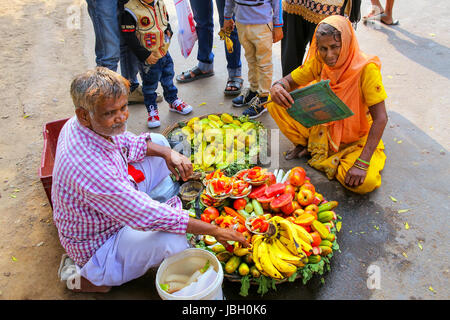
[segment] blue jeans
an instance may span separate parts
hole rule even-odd
[[[205,72],[213,71],[214,67],[213,66],[214,55],[212,51],[214,33],[213,10],[213,0],[190,0],[191,7],[193,12],[193,16],[196,23],[196,29],[198,40],[198,53],[197,57],[199,69]],[[240,45],[236,28],[235,28],[231,34],[230,38],[233,42],[233,53],[228,53],[224,45],[227,62],[227,66],[229,77],[241,76],[241,61],[240,57],[241,53],[241,45]],[[219,16],[220,27],[222,27],[224,22],[224,14],[225,0],[216,0],[216,4]]]
[[[88,7],[88,12],[94,27],[95,39],[95,46],[96,62],[97,66],[101,66],[109,68],[110,70],[117,71],[119,60],[121,69],[122,76],[129,80],[131,85],[130,90],[133,91],[139,84],[137,79],[138,69],[138,59],[126,44],[120,32],[119,19],[120,15],[123,10],[123,5],[122,1],[114,0],[86,0]]]
[[[162,84],[164,100],[170,104],[174,102],[178,98],[177,95],[178,91],[173,82],[174,74],[174,63],[168,51],[165,56],[159,59],[156,64],[150,65],[140,62],[139,65],[139,70],[142,80],[142,87],[144,98],[144,103],[149,113],[150,113],[151,108],[157,108],[156,98],[157,98],[156,90],[159,82]]]

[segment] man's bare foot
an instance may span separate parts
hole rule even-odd
[[[306,147],[299,145],[297,145],[297,146],[287,152],[285,158],[287,160],[291,160],[295,158],[300,158],[309,154]]]
[[[384,10],[380,7],[376,6],[372,6],[372,10],[365,16],[363,16],[362,20],[365,21],[369,20],[373,20],[373,19],[377,18],[384,13]]]
[[[72,286],[75,289],[70,289],[74,292],[81,293],[107,293],[111,290],[112,286],[97,286],[92,283],[84,277],[80,277],[80,288],[78,289],[75,288],[75,278],[72,282]]]

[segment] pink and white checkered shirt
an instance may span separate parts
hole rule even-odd
[[[59,136],[53,172],[52,193],[53,215],[61,243],[68,254],[79,266],[83,266],[104,242],[126,225],[138,230],[146,231],[150,230],[177,233],[185,233],[189,217],[188,212],[182,209],[181,201],[178,197],[174,197],[164,203],[153,200],[145,193],[137,190],[134,184],[128,179],[128,163],[138,162],[144,159],[150,134],[148,133],[137,136],[129,132],[112,138],[114,143],[108,141],[80,124],[76,117],[72,117],[63,127]]]

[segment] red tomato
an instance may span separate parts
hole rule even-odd
[[[210,220],[211,221],[216,219],[220,214],[218,210],[214,207],[207,207],[203,212],[203,214],[207,215]]]
[[[244,209],[247,203],[248,202],[244,199],[242,198],[240,199],[236,199],[233,204],[234,209],[239,210]]]
[[[260,232],[262,233],[266,232],[269,226],[269,222],[268,222],[264,220],[263,222],[262,220],[262,223],[260,227]]]
[[[240,224],[239,224],[236,230],[237,231],[242,233],[246,231],[247,231],[247,229],[244,225]]]
[[[201,221],[203,221],[209,223],[211,222],[211,220],[207,214],[203,213],[202,215],[201,213]]]

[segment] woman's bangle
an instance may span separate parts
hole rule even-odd
[[[369,165],[366,164],[361,162],[358,160],[356,160],[355,163],[365,168],[369,168]]]
[[[355,163],[354,164],[353,166],[362,170],[367,171],[368,171],[368,168],[367,167],[363,167]]]
[[[357,162],[358,161],[362,163],[368,165],[366,166],[370,166],[370,162],[368,162],[364,160],[360,159],[362,158],[357,158]]]

